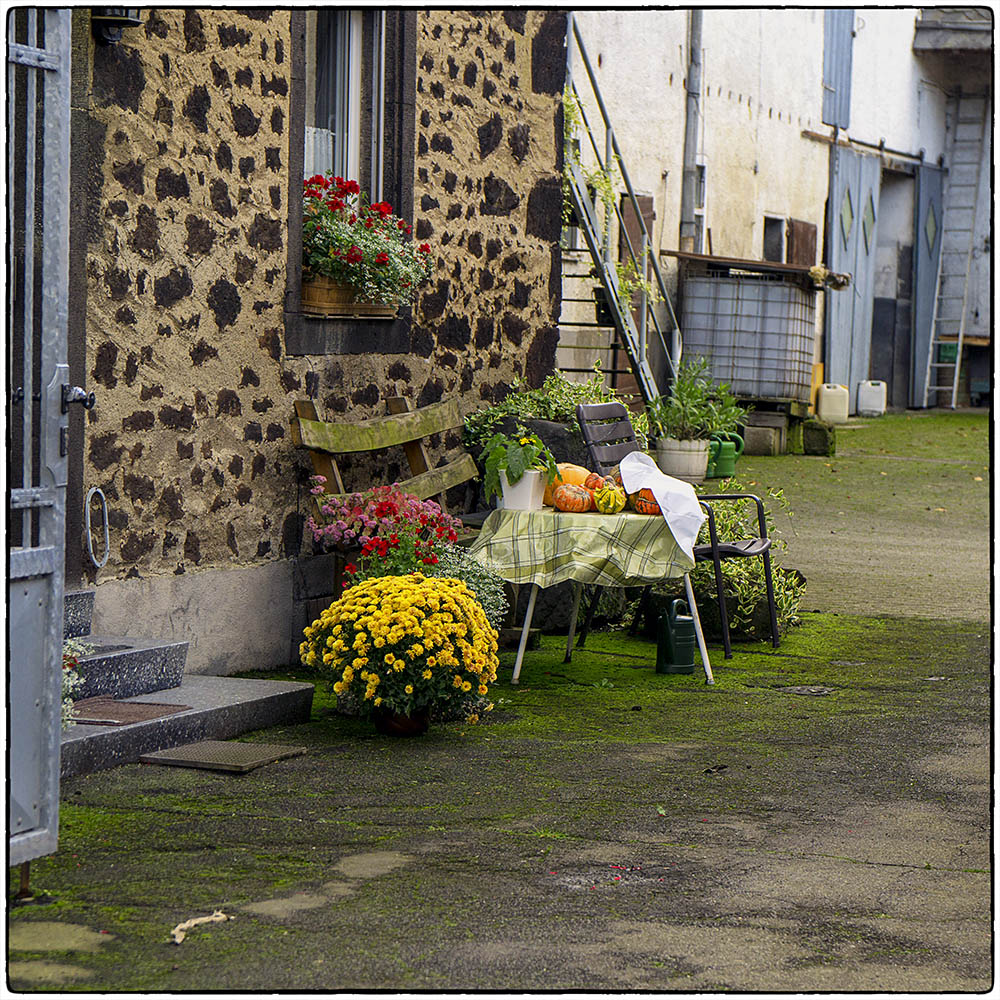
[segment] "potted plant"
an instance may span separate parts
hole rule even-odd
[[[392,206],[385,202],[369,204],[356,181],[318,174],[304,180],[303,201],[303,276],[302,303],[305,312],[329,316],[393,317],[399,307],[412,301],[417,288],[431,273],[432,265],[429,243],[416,244],[411,240],[412,226],[392,213]]]
[[[536,434],[527,431],[523,426],[519,426],[512,437],[498,432],[487,443],[480,458],[484,466],[484,487],[487,501],[494,495],[503,494],[503,508],[517,510],[541,510],[545,486],[559,478],[557,463],[551,452]]]
[[[417,573],[374,577],[353,585],[305,630],[300,652],[303,663],[329,675],[335,694],[352,697],[382,733],[414,736],[426,731],[431,711],[439,713],[451,704],[467,704],[473,696],[485,697],[497,676],[497,635],[478,600],[460,579],[429,578]],[[467,721],[477,721],[478,713],[471,713]],[[482,709],[492,710],[489,702]]]
[[[499,432],[513,435],[519,424],[539,436],[558,462],[567,462],[586,466],[589,461],[589,453],[583,441],[576,415],[576,404],[614,401],[619,399],[617,392],[605,384],[607,378],[596,361],[593,376],[585,381],[571,381],[559,372],[547,376],[541,387],[529,388],[523,379],[515,378],[509,394],[498,403],[466,415],[463,428],[463,443],[472,454],[478,455],[492,435]],[[633,426],[641,447],[646,448],[647,417],[644,411],[633,417]]]
[[[705,478],[711,437],[716,434],[733,431],[746,419],[746,410],[738,404],[727,382],[714,385],[709,375],[708,361],[703,357],[679,364],[670,396],[653,399],[647,407],[650,430],[657,453],[657,464],[664,473],[691,483],[701,482]]]

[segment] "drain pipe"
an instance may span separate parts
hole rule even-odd
[[[693,7],[689,12],[689,58],[686,82],[686,106],[681,205],[680,238],[680,251],[685,252],[694,252],[696,235],[695,200],[697,177],[696,163],[700,113],[700,98],[702,83],[701,51],[702,47],[702,9]]]

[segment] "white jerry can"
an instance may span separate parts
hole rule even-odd
[[[861,381],[858,388],[858,404],[857,408],[859,416],[866,417],[882,416],[885,412],[887,404],[887,387],[885,381],[873,380]]]
[[[818,389],[817,402],[817,413],[820,419],[829,423],[846,423],[849,415],[849,392],[846,386],[836,384],[821,384]]]

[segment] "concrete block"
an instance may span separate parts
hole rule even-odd
[[[224,675],[253,669],[271,670],[289,663],[290,651],[294,644],[296,662],[301,633],[296,637],[291,634],[293,582],[292,560],[276,560],[255,566],[194,571],[180,575],[158,576],[135,579],[113,579],[97,583],[95,599],[94,630],[107,635],[145,634],[188,643],[186,672]]]
[[[831,456],[835,455],[836,445],[836,436],[834,426],[818,419],[809,419],[802,423],[803,453],[807,455],[816,455]]]
[[[780,428],[747,425],[744,429],[744,454],[751,455],[776,455],[781,454],[782,432]]]
[[[803,422],[800,420],[790,420],[786,440],[786,452],[790,454],[800,455],[804,454],[803,437]]]

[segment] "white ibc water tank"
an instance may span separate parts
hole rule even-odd
[[[883,415],[886,411],[887,401],[887,387],[885,381],[867,380],[860,383],[858,389],[858,414],[863,417],[871,417]]]
[[[817,414],[821,420],[831,423],[844,423],[848,421],[849,407],[849,392],[845,386],[837,384],[821,384],[818,389],[817,402]]]

